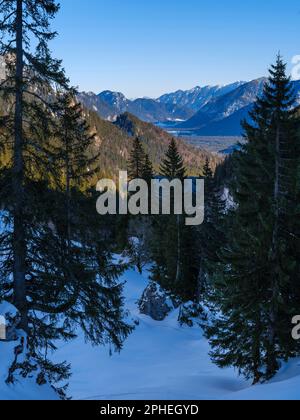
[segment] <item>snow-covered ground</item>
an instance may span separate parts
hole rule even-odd
[[[132,318],[139,321],[139,325],[125,343],[122,353],[109,356],[109,348],[93,347],[81,337],[67,344],[61,344],[54,356],[57,361],[66,360],[72,364],[73,375],[70,381],[69,395],[74,399],[87,400],[162,400],[212,400],[216,399],[243,400],[300,400],[300,359],[293,360],[283,366],[280,372],[270,383],[253,387],[237,375],[233,369],[221,370],[211,363],[208,355],[209,346],[199,327],[180,327],[177,322],[178,310],[172,312],[165,321],[157,322],[138,313],[137,302],[148,283],[146,274],[142,276],[130,269],[121,279],[127,282],[125,287],[126,303]],[[16,385],[6,386],[5,381],[8,369],[12,361],[15,343],[0,342],[0,400],[42,400],[57,399],[57,395],[48,385],[38,386],[33,378],[18,378]],[[2,307],[2,312],[6,312],[8,307]]]
[[[139,325],[125,343],[124,348],[120,355],[116,353],[109,357],[109,349],[93,347],[80,338],[73,342],[61,346],[55,356],[58,361],[66,360],[72,363],[73,376],[70,381],[69,393],[74,399],[93,400],[145,400],[153,399],[180,400],[229,399],[233,400],[262,399],[300,399],[300,359],[292,361],[288,364],[284,365],[277,377],[269,384],[253,387],[243,379],[238,377],[233,369],[221,370],[211,363],[208,355],[209,346],[201,331],[198,327],[190,328],[186,327],[180,328],[177,322],[178,311],[174,311],[164,322],[157,322],[145,316],[139,314],[136,304],[147,284],[147,276],[141,276],[133,271],[129,271],[124,275],[122,280],[127,281],[125,291],[127,306],[133,318],[139,320]]]
[[[59,399],[55,391],[47,384],[42,386],[36,385],[36,377],[25,379],[18,376],[14,385],[7,385],[5,381],[7,377],[9,367],[11,366],[12,358],[16,344],[14,343],[0,343],[0,400],[39,400],[43,401],[48,400],[57,400]]]
[[[32,377],[26,379],[16,376],[14,385],[7,385],[6,380],[8,376],[8,371],[12,364],[14,357],[15,348],[20,342],[8,342],[0,341],[0,400],[56,400],[59,398],[52,388],[52,387],[47,384],[42,386],[37,385],[36,380],[36,375],[33,374]],[[13,306],[3,302],[4,303],[0,303],[0,315],[11,314],[11,315],[15,313],[15,309]]]

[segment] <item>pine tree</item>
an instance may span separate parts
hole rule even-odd
[[[72,222],[71,217],[72,196],[72,189],[82,190],[90,186],[90,182],[99,171],[99,167],[97,162],[99,158],[99,152],[95,153],[94,148],[95,138],[95,134],[91,132],[84,116],[81,104],[76,101],[76,90],[71,90],[64,93],[58,94],[57,113],[58,124],[57,125],[57,130],[55,134],[55,142],[53,147],[56,161],[56,178],[58,178],[59,190],[65,193],[65,200],[66,228],[67,244],[69,244],[71,236],[71,226]]]
[[[279,367],[278,359],[286,359],[294,355],[299,351],[297,343],[292,340],[290,330],[292,302],[296,303],[297,299],[294,293],[295,276],[299,275],[299,266],[294,251],[300,238],[294,238],[291,214],[296,203],[295,188],[297,157],[297,147],[295,111],[291,108],[295,101],[289,78],[285,74],[285,65],[279,56],[276,63],[271,69],[269,80],[265,87],[262,98],[258,98],[251,116],[253,124],[244,123],[247,142],[236,156],[235,161],[236,171],[232,190],[236,208],[228,218],[225,245],[219,254],[221,262],[217,265],[212,285],[215,289],[212,299],[221,316],[217,316],[215,322],[208,331],[213,349],[212,358],[221,367],[232,365],[238,368],[241,373],[255,382],[273,377]]]
[[[202,172],[205,183],[205,213],[204,222],[197,230],[197,241],[199,271],[197,295],[198,303],[201,304],[205,296],[207,283],[207,278],[214,270],[215,265],[219,260],[217,254],[220,246],[224,244],[224,236],[222,232],[222,225],[224,217],[225,209],[224,201],[222,199],[220,188],[218,188],[216,179],[210,165],[209,159],[207,158]]]
[[[184,215],[176,215],[172,209],[170,215],[161,215],[154,218],[153,233],[152,257],[155,262],[152,269],[152,280],[157,282],[164,288],[183,301],[195,300],[198,271],[198,263],[194,249],[195,237],[195,228],[185,226]],[[178,151],[175,140],[172,140],[167,151],[161,166],[160,175],[171,181],[175,179],[179,179],[183,181],[186,172],[183,160]],[[173,197],[171,193],[171,201]]]
[[[5,59],[8,73],[8,77],[2,87],[4,96],[10,99],[12,104],[12,113],[1,120],[10,132],[9,136],[14,139],[13,148],[12,176],[13,180],[11,187],[13,199],[13,250],[14,302],[20,313],[20,327],[26,331],[28,327],[26,292],[26,228],[25,224],[26,216],[24,212],[25,204],[24,181],[28,167],[28,159],[34,160],[34,154],[37,148],[42,146],[36,143],[31,144],[32,138],[37,139],[35,123],[40,119],[37,128],[44,124],[46,131],[49,124],[44,112],[43,106],[37,106],[37,100],[43,105],[43,98],[33,87],[41,87],[42,82],[44,87],[53,83],[66,84],[65,76],[59,67],[60,63],[51,59],[47,45],[47,41],[53,38],[54,34],[49,31],[49,21],[59,9],[53,0],[48,0],[35,2],[20,0],[9,0],[1,3],[0,11],[2,18],[0,29],[7,37],[2,38],[0,53]],[[30,47],[30,38],[34,38],[37,42],[36,55],[32,54]],[[25,123],[26,119],[30,115],[29,123]],[[29,135],[35,131],[34,136]]]
[[[168,228],[165,229],[167,233],[169,230],[170,238],[175,234],[173,243],[176,248],[176,252],[171,246],[166,255],[170,255],[171,266],[173,261],[175,262],[176,272],[173,274],[174,278],[174,289],[178,289],[178,285],[180,284],[182,275],[182,263],[183,265],[181,250],[182,246],[182,242],[183,218],[179,215],[170,215],[169,219]],[[178,179],[183,180],[185,176],[186,170],[184,166],[183,158],[179,154],[175,140],[173,138],[170,143],[164,159],[160,167],[161,176],[168,178],[170,180]],[[171,194],[171,200],[173,200],[173,196]]]
[[[272,270],[270,289],[269,330],[267,349],[267,377],[272,377],[278,368],[278,356],[276,349],[278,345],[285,353],[285,357],[289,357],[289,349],[285,349],[286,343],[289,347],[290,340],[286,335],[284,324],[289,322],[290,315],[282,305],[289,305],[289,298],[285,292],[285,287],[292,287],[293,266],[296,262],[288,251],[290,243],[290,225],[288,221],[296,204],[295,199],[294,181],[296,177],[296,152],[298,139],[296,139],[296,123],[294,119],[295,111],[292,107],[296,102],[295,94],[290,83],[290,79],[286,75],[286,66],[279,55],[276,64],[270,70],[270,82],[265,91],[266,100],[272,110],[270,117],[270,122],[272,138],[272,149],[274,158],[275,174],[273,185],[272,207],[274,220],[272,222],[272,243],[269,249],[269,260]]]
[[[162,163],[160,167],[160,174],[165,177],[171,180],[175,179],[179,179],[183,180],[186,174],[186,170],[184,166],[183,158],[180,155],[176,143],[173,138],[170,143],[169,147],[166,153],[166,156]]]
[[[210,162],[208,158],[206,158],[206,161],[203,170],[203,175],[206,181],[211,181],[213,177],[213,172],[210,166]]]
[[[129,169],[128,174],[130,179],[139,179],[143,177],[143,173],[144,165],[145,155],[142,144],[139,138],[137,137],[134,142],[133,148],[131,152],[128,165]]]
[[[6,210],[1,215],[4,228],[0,238],[1,268],[0,273],[1,297],[16,305],[19,315],[18,328],[26,331],[28,339],[24,362],[14,364],[14,368],[21,370],[23,375],[28,375],[39,366],[42,375],[50,380],[68,378],[68,364],[53,365],[47,358],[48,348],[54,349],[53,340],[74,338],[74,327],[79,325],[94,345],[110,341],[118,351],[131,329],[123,320],[122,286],[117,281],[118,275],[126,268],[122,265],[112,265],[111,244],[106,240],[98,239],[105,227],[94,218],[95,198],[86,192],[81,183],[93,174],[96,155],[89,148],[94,140],[77,103],[71,103],[75,92],[70,89],[60,62],[52,59],[47,43],[56,36],[50,29],[49,23],[59,9],[54,0],[8,0],[0,4],[1,23],[0,28],[3,34],[0,41],[0,54],[4,56],[6,65],[6,79],[2,82],[1,89],[7,105],[0,118],[1,143],[6,145],[5,167],[1,168],[0,191],[1,206]],[[13,369],[10,369],[8,380],[13,381]],[[39,381],[44,382],[40,375]]]
[[[142,177],[147,183],[149,186],[151,183],[152,178],[153,180],[154,172],[152,162],[151,162],[148,154],[146,154],[144,161],[142,172]]]

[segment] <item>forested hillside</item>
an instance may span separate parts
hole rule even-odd
[[[91,130],[95,132],[95,150],[99,155],[99,167],[101,176],[109,176],[117,179],[119,170],[126,170],[128,167],[128,162],[135,138],[138,137],[142,143],[146,153],[148,154],[153,164],[154,171],[158,173],[159,166],[171,140],[172,136],[161,129],[149,123],[143,122],[136,117],[127,113],[123,114],[113,123],[100,118],[97,113],[86,110],[87,120],[90,126]],[[198,176],[203,174],[203,168],[207,158],[210,162],[211,166],[214,170],[218,164],[222,162],[222,157],[191,146],[186,143],[181,139],[177,139],[178,149],[184,160],[188,175],[193,176]]]
[[[120,115],[114,123],[101,118],[96,112],[89,110],[83,106],[82,111],[88,123],[90,132],[95,135],[93,142],[93,151],[97,156],[97,164],[99,169],[93,182],[95,184],[100,177],[107,177],[118,178],[118,174],[119,170],[126,170],[128,166],[128,161],[135,137],[139,137],[143,144],[153,163],[154,170],[158,171],[161,160],[165,153],[172,138],[170,134],[150,123],[146,123],[131,114],[127,113]],[[191,146],[181,139],[177,139],[179,150],[184,159],[188,175],[193,176],[198,176],[202,174],[203,169],[206,159],[209,159],[212,168],[215,169],[218,164],[224,159],[220,156]],[[8,109],[9,103],[7,99],[0,96],[0,113],[5,114]]]

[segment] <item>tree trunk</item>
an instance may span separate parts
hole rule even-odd
[[[197,303],[199,303],[200,304],[202,300],[204,289],[204,279],[203,260],[203,256],[202,252],[201,252],[199,264],[199,272],[197,282]]]
[[[278,124],[276,135],[276,145],[275,168],[275,177],[274,192],[275,214],[275,220],[273,232],[272,249],[272,254],[273,258],[277,257],[278,249],[278,236],[279,228],[280,206],[280,143],[281,135],[280,124]]]
[[[67,128],[65,128],[66,153],[66,222],[67,244],[67,252],[69,256],[71,241],[71,222],[70,218],[71,186],[71,177],[70,158],[70,154],[69,139],[68,135],[69,135]]]
[[[263,375],[261,371],[262,367],[262,359],[261,354],[262,356],[261,341],[262,341],[261,336],[262,326],[261,317],[262,315],[260,309],[257,314],[256,314],[254,338],[252,351],[253,363],[253,385],[256,385],[261,382],[262,377]]]
[[[274,216],[275,217],[273,230],[271,254],[271,261],[273,268],[272,278],[271,303],[269,315],[269,323],[268,342],[269,348],[267,352],[267,377],[271,378],[276,372],[278,365],[275,352],[276,340],[276,333],[275,329],[276,319],[276,310],[275,308],[279,293],[279,271],[278,262],[279,254],[278,256],[279,244],[279,230],[280,208],[280,149],[281,131],[280,122],[278,122],[277,127],[276,134],[275,157],[275,171],[274,194],[275,213]]]
[[[26,268],[26,250],[25,227],[25,223],[23,211],[24,203],[24,170],[23,147],[23,71],[24,67],[23,58],[23,0],[17,0],[16,23],[16,59],[15,82],[15,107],[14,130],[14,151],[13,174],[13,197],[14,201],[13,212],[14,225],[13,240],[13,244],[14,264],[13,268],[14,282],[14,302],[17,309],[19,310],[21,318],[19,327],[27,332],[28,328],[26,290],[25,278]]]

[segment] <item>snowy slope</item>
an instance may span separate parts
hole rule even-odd
[[[0,400],[58,400],[58,396],[48,384],[41,386],[37,385],[36,380],[36,375],[33,377],[25,379],[17,376],[15,384],[7,386],[6,381],[8,375],[8,371],[12,364],[14,357],[14,349],[20,343],[15,341],[9,342],[0,341]],[[15,308],[8,303],[2,302],[0,305],[0,315],[4,315],[8,313],[13,314],[16,312]]]
[[[274,379],[267,384],[251,387],[239,392],[227,396],[226,399],[235,400],[300,400],[300,359],[295,359],[283,365],[280,371]]]
[[[70,381],[69,393],[74,399],[89,400],[157,400],[161,399],[172,400],[257,400],[261,399],[278,400],[300,400],[300,360],[293,360],[283,366],[280,372],[270,383],[253,387],[237,375],[233,369],[221,370],[211,363],[208,354],[210,347],[199,328],[178,327],[178,310],[173,312],[164,322],[156,322],[145,316],[139,314],[136,303],[148,283],[146,276],[141,276],[133,271],[128,271],[121,280],[127,281],[125,289],[127,306],[131,314],[131,318],[138,320],[139,324],[126,342],[122,353],[109,356],[109,348],[97,348],[85,343],[81,336],[73,342],[60,344],[58,352],[53,356],[58,361],[66,360],[72,363],[73,376]],[[19,379],[15,385],[8,387],[5,383],[8,368],[11,362],[15,343],[0,342],[0,400],[46,400],[57,399],[57,394],[47,385],[41,387],[36,384],[34,379]]]
[[[140,297],[147,284],[147,279],[132,271],[128,271],[122,280],[127,281],[125,290],[128,308],[134,318],[139,319],[139,325],[126,342],[120,355],[116,354],[110,357],[107,349],[92,347],[79,338],[76,342],[62,346],[56,355],[57,360],[68,360],[72,363],[73,373],[69,390],[74,399],[112,400],[171,399],[185,400],[224,399],[300,399],[300,363],[294,361],[284,367],[280,373],[272,383],[255,387],[238,377],[233,369],[221,370],[211,363],[208,355],[209,347],[199,328],[180,328],[177,323],[178,311],[174,311],[164,322],[156,322],[138,313],[136,302]]]
[[[177,323],[178,311],[173,312],[167,320],[162,322],[157,322],[139,314],[137,310],[136,303],[147,284],[146,280],[134,272],[130,271],[123,277],[128,280],[126,291],[128,306],[133,316],[139,319],[140,324],[126,342],[123,350],[120,355],[115,354],[109,358],[108,349],[95,348],[85,345],[84,341],[79,339],[76,344],[72,343],[66,345],[56,354],[57,360],[68,359],[72,364],[73,374],[70,385],[70,394],[76,399],[192,399],[220,397],[225,393],[241,389],[243,385],[242,381],[236,378],[232,371],[220,371],[210,363],[207,354],[209,349],[206,341],[201,338],[201,329],[180,328]]]
[[[8,369],[11,365],[13,352],[16,344],[14,343],[6,343],[0,342],[0,400],[25,400],[23,401],[32,400],[43,400],[41,401],[50,400],[57,400],[59,399],[57,395],[52,388],[48,385],[40,386],[36,384],[35,378],[28,378],[26,379],[19,377],[14,385],[7,385],[5,381],[7,377]]]

